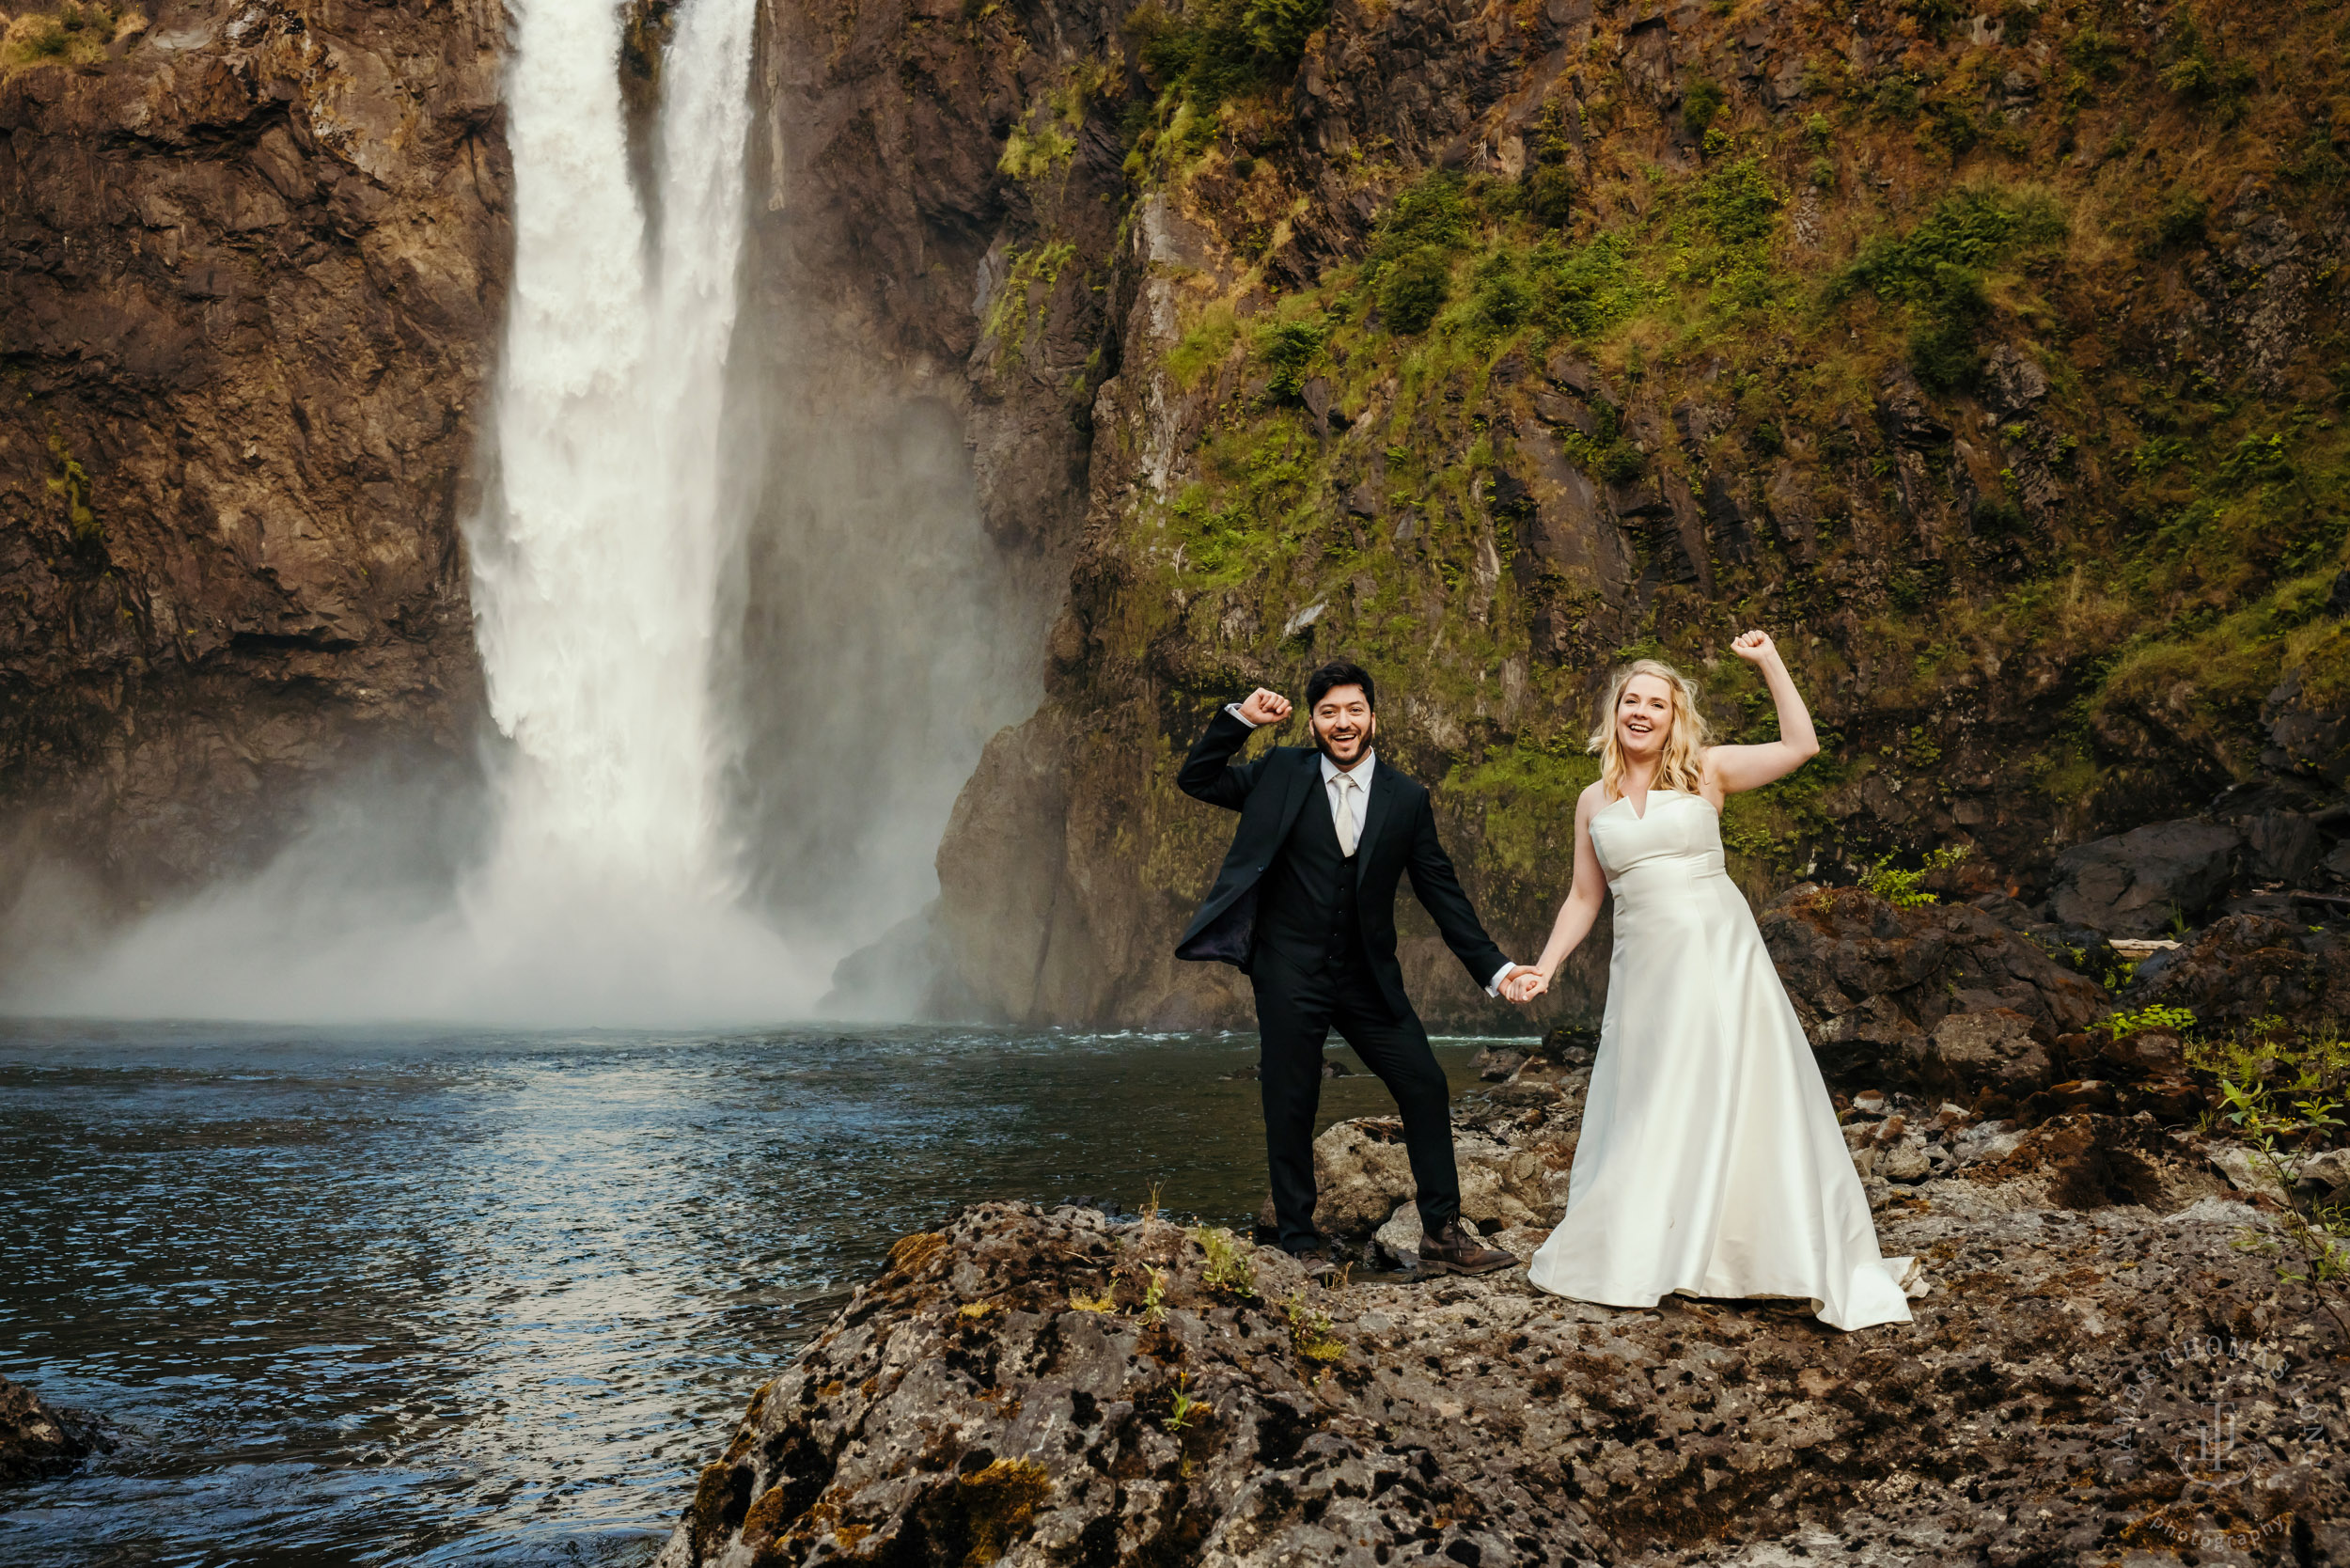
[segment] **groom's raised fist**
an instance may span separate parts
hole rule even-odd
[[[1239,705],[1240,714],[1253,726],[1277,723],[1287,718],[1292,711],[1292,704],[1288,699],[1267,689],[1259,688]]]

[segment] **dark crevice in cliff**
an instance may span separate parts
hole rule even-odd
[[[347,651],[360,646],[357,639],[322,630],[296,634],[234,633],[229,639],[229,649],[236,652],[292,651]]]

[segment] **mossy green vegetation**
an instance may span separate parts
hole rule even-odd
[[[1135,44],[1139,64],[1153,83],[1198,114],[1211,113],[1230,97],[1284,79],[1293,69],[1308,39],[1327,16],[1328,0],[1193,0],[1171,8],[1158,0],[1147,0],[1127,18],[1126,32]]]
[[[2010,190],[1985,183],[1962,189],[1940,202],[1906,233],[1876,236],[1829,284],[1828,298],[1840,302],[1860,289],[1913,306],[1917,321],[1908,338],[1909,363],[1921,384],[1946,393],[1973,390],[1982,367],[1976,340],[1994,314],[1983,268],[2028,251],[2044,253],[2064,240],[2068,226],[2060,205],[2043,188]]]
[[[1954,868],[1971,854],[1971,846],[1959,845],[1925,852],[1919,858],[1920,864],[1915,869],[1898,867],[1892,855],[1880,856],[1860,872],[1857,885],[1896,906],[1905,908],[1922,907],[1937,902],[1937,895],[1922,886],[1927,875]]]
[[[985,335],[994,340],[999,359],[1018,356],[1029,334],[1041,322],[1062,271],[1076,253],[1074,244],[1065,240],[1054,239],[1008,254],[1005,278],[991,299],[985,320]]]
[[[1191,1238],[1201,1249],[1203,1260],[1200,1278],[1203,1287],[1243,1298],[1253,1297],[1256,1293],[1255,1273],[1243,1244],[1229,1228],[1200,1226],[1191,1231]]]
[[[54,10],[27,10],[0,25],[0,78],[45,66],[92,65],[106,58],[112,47],[147,29],[147,18],[135,9],[76,0],[67,0]]]
[[[1598,760],[1583,751],[1579,735],[1563,731],[1547,744],[1527,741],[1490,750],[1479,760],[1456,763],[1441,782],[1444,797],[1452,808],[1484,823],[1483,850],[1493,869],[1562,895],[1560,848],[1568,844],[1578,796],[1600,776]]]
[[[1823,757],[1724,811],[1723,836],[1750,885],[1913,864],[1886,855],[1960,832],[1959,796],[2008,801],[2061,835],[2194,803],[2259,756],[2263,701],[2290,668],[2317,701],[2350,694],[2350,633],[2327,607],[2350,550],[2350,382],[2332,283],[2286,298],[2279,283],[2327,266],[2326,206],[2350,180],[2349,34],[2302,9],[2242,17],[2174,3],[2150,22],[2088,0],[1988,12],[1991,37],[1949,7],[1908,7],[1904,53],[1864,68],[1825,46],[1776,105],[1738,83],[1690,78],[1664,107],[1643,104],[1613,68],[1626,19],[1602,10],[1579,101],[1555,88],[1516,126],[1517,157],[1415,168],[1372,136],[1322,161],[1282,147],[1297,55],[1257,42],[1240,5],[1152,13],[1136,28],[1154,101],[1131,118],[1137,190],[1217,193],[1184,212],[1231,241],[1236,271],[1185,278],[1166,380],[1206,406],[1165,491],[1137,491],[1111,639],[1120,658],[1161,672],[1169,714],[1340,651],[1366,659],[1400,698],[1386,744],[1439,788],[1484,882],[1550,907],[1562,888],[1574,795],[1593,774],[1579,746],[1595,680],[1636,646],[1700,673],[1710,713],[1731,739],[1767,739],[1776,726],[1760,685],[1721,646],[1747,623],[1772,628],[1825,729]],[[1242,239],[1226,209],[1242,191],[1257,224],[1338,191],[1366,217],[1336,249]],[[2238,260],[2259,245],[2290,247],[2300,274]],[[1840,14],[1800,7],[1781,26],[1841,27]]]
[[[89,549],[103,545],[103,530],[92,505],[92,485],[86,468],[72,454],[62,436],[53,433],[48,440],[54,470],[45,481],[47,490],[61,502],[69,536],[77,548]]]
[[[1302,1359],[1317,1362],[1334,1362],[1343,1358],[1346,1347],[1333,1334],[1333,1319],[1312,1303],[1302,1286],[1293,1290],[1282,1304],[1292,1348]]]
[[[1273,92],[1292,76],[1309,39],[1326,20],[1329,0],[1146,0],[1125,19],[1124,38],[1150,93],[1129,101],[1123,131],[1132,149],[1125,163],[1128,175],[1138,181],[1182,170],[1230,131],[1234,121],[1227,106],[1254,102],[1262,109]]]
[[[2208,1085],[2217,1102],[2204,1123],[2249,1147],[2253,1170],[2265,1181],[2276,1202],[2270,1215],[2246,1232],[2238,1245],[2274,1259],[2279,1280],[2307,1286],[2345,1334],[2350,1336],[2350,1206],[2323,1196],[2329,1184],[2310,1179],[2309,1156],[2342,1145],[2350,1128],[2344,1114],[2350,1096],[2350,1046],[2331,1026],[2310,1028],[2271,1014],[2230,1030],[2196,1031],[2191,1011],[2148,1009],[2184,1016],[2145,1023],[2123,1014],[2107,1025],[2120,1034],[2138,1027],[2167,1028],[2185,1037],[2186,1063],[2194,1076]]]

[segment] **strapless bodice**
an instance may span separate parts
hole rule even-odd
[[[1717,812],[1704,797],[1675,790],[1653,788],[1648,792],[1646,815],[1636,813],[1628,798],[1620,797],[1601,809],[1590,822],[1592,848],[1619,898],[1647,883],[1726,874]]]

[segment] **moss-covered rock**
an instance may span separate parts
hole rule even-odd
[[[1093,400],[1089,501],[1041,714],[1001,756],[1067,755],[1058,806],[1015,800],[984,765],[941,857],[954,869],[1018,841],[1052,918],[1006,926],[982,883],[950,875],[943,916],[968,999],[1010,1019],[1139,1023],[1243,1015],[1230,978],[1174,970],[1163,953],[1212,864],[1216,823],[1172,792],[1170,766],[1215,704],[1343,652],[1370,664],[1386,694],[1381,752],[1431,783],[1469,883],[1507,948],[1536,945],[1567,879],[1570,773],[1598,680],[1622,656],[1658,652],[1700,672],[1716,724],[1733,740],[1770,733],[1770,707],[1722,645],[1747,623],[1772,627],[1825,730],[1826,755],[1728,822],[1735,871],[1759,892],[1938,843],[1976,844],[2010,891],[2034,892],[2062,843],[2187,811],[2264,765],[2288,671],[2309,691],[2350,684],[2331,594],[2350,532],[2340,376],[2342,149],[2298,107],[2345,90],[2335,21],[2304,9],[2226,17],[2183,3],[2133,16],[2069,2],[1945,28],[1908,7],[1355,6],[1341,0],[1286,72],[1265,59],[1213,82],[1150,54],[1124,82],[1129,215],[1109,268],[1116,372]],[[1414,973],[1431,1012],[1455,1024],[1501,1018],[1429,952]]]

